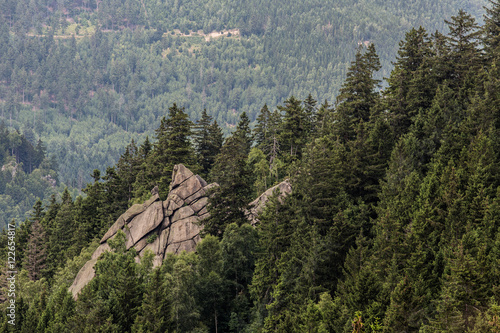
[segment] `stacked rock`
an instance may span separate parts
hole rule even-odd
[[[155,267],[161,265],[166,253],[178,253],[184,250],[188,252],[193,251],[200,239],[200,232],[202,228],[200,221],[210,216],[207,210],[208,199],[207,194],[209,189],[218,185],[214,183],[209,185],[199,176],[194,174],[183,165],[179,164],[174,167],[169,193],[165,201],[161,202],[157,191],[152,191],[153,196],[143,204],[135,204],[122,214],[101,239],[100,244],[90,259],[79,272],[70,289],[75,297],[81,290],[95,275],[94,266],[101,254],[111,250],[107,240],[114,238],[119,229],[126,234],[126,249],[134,247],[137,251],[138,255],[135,260],[139,261],[147,250],[151,250],[155,255],[153,263]]]

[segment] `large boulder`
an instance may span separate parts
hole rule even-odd
[[[190,178],[195,175],[190,171],[190,170],[183,165],[179,164],[174,166],[172,176],[172,180],[169,189],[170,191],[175,188],[181,184],[186,180]]]
[[[203,210],[203,218],[208,217],[206,206],[208,202],[205,190],[216,185],[214,183],[209,185],[199,176],[194,174],[180,163],[174,167],[169,193],[165,201],[159,201],[159,197],[155,190],[152,191],[153,196],[143,204],[135,204],[122,214],[107,232],[101,240],[101,245],[94,253],[91,260],[81,269],[70,288],[75,298],[81,290],[95,275],[93,267],[101,254],[111,249],[107,242],[115,236],[119,229],[126,234],[126,249],[133,247],[138,251],[137,262],[149,250],[155,254],[153,263],[155,267],[161,264],[167,252],[177,253],[183,250],[188,251],[193,251],[200,238],[199,234],[202,228],[199,224],[202,217],[195,215]]]
[[[151,205],[155,202],[159,200],[158,194],[154,194],[149,200],[142,204],[136,204],[130,207],[125,213],[121,215],[113,225],[106,233],[103,237],[100,242],[103,243],[107,241],[107,240],[115,235],[117,231],[121,229],[136,216],[144,212]]]
[[[132,246],[134,245],[143,238],[149,233],[158,227],[163,221],[164,216],[163,213],[163,206],[161,201],[156,202],[147,208],[142,214],[138,215],[131,220],[127,225],[128,229],[130,230],[130,234]]]

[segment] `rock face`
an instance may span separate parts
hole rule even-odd
[[[94,266],[102,253],[112,250],[106,241],[114,237],[119,230],[123,230],[126,236],[126,249],[135,248],[138,254],[135,260],[140,260],[147,250],[151,250],[155,255],[153,263],[155,267],[161,265],[166,253],[179,253],[184,250],[189,252],[195,250],[196,245],[200,240],[200,232],[202,228],[199,222],[209,216],[207,209],[208,202],[207,191],[218,184],[208,184],[200,177],[194,174],[183,165],[179,164],[174,167],[169,193],[166,200],[161,202],[156,188],[152,190],[152,197],[143,204],[135,204],[122,214],[101,239],[100,246],[96,249],[91,258],[78,273],[73,283],[69,289],[76,298],[82,288],[90,282],[95,275]],[[253,226],[258,221],[257,216],[264,208],[266,203],[275,191],[279,191],[279,199],[291,193],[292,187],[287,179],[281,183],[269,189],[250,204],[251,208],[247,213],[247,217]]]
[[[256,199],[249,204],[251,208],[247,211],[246,216],[252,225],[255,225],[258,221],[258,216],[263,210],[267,202],[272,195],[277,191],[278,193],[278,198],[282,203],[282,199],[288,195],[292,192],[292,187],[288,179],[287,179],[282,182],[270,188],[263,193]]]
[[[107,232],[100,241],[101,245],[97,248],[92,257],[79,272],[70,289],[75,298],[81,290],[95,275],[94,266],[99,256],[110,249],[107,241],[113,238],[120,229],[126,233],[126,245],[127,249],[134,247],[138,253],[136,260],[140,259],[149,248],[155,255],[153,265],[157,266],[161,264],[166,253],[178,253],[182,251],[194,251],[196,245],[200,239],[200,232],[202,227],[198,222],[208,216],[206,207],[208,203],[207,190],[217,184],[208,184],[200,177],[194,174],[183,165],[179,164],[174,167],[169,194],[164,202],[160,201],[156,188],[152,192],[153,196],[143,204],[135,204],[122,214]]]

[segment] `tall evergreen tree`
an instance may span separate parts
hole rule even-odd
[[[316,114],[315,113],[315,118],[313,122],[312,134],[316,137],[323,137],[329,133],[333,122],[333,109],[326,99],[320,106]]]
[[[309,127],[309,120],[305,111],[301,104],[301,101],[292,96],[285,101],[284,102],[284,106],[278,106],[278,108],[283,114],[283,121],[279,138],[281,148],[284,156],[288,156],[289,163],[295,159],[300,159],[302,155],[302,150],[306,143]]]
[[[158,333],[165,332],[169,328],[168,313],[170,312],[169,305],[169,295],[166,289],[165,277],[163,273],[160,269],[156,269],[151,272],[148,282],[145,287],[145,292],[142,304],[138,311],[138,315],[132,328],[132,332],[145,332]]]
[[[477,24],[474,18],[463,10],[459,10],[457,16],[452,16],[450,21],[444,20],[448,25],[450,31],[447,40],[449,44],[451,53],[451,60],[454,66],[454,74],[453,81],[449,81],[453,88],[459,89],[459,97],[461,101],[468,102],[468,98],[469,90],[475,85],[474,80],[478,70],[481,66],[481,55],[478,49],[480,32]]]
[[[270,144],[270,121],[271,113],[266,104],[261,108],[259,115],[256,120],[257,122],[256,126],[255,126],[253,135],[257,148],[261,149],[263,152],[267,152],[269,148]]]
[[[192,123],[183,108],[179,108],[175,103],[169,109],[169,113],[168,118],[162,118],[160,126],[156,131],[157,142],[154,144],[154,148],[149,159],[146,162],[147,176],[143,179],[137,179],[136,196],[141,196],[148,195],[150,190],[155,186],[155,184],[159,186],[160,196],[165,197],[168,193],[168,187],[170,183],[173,165],[181,163],[196,172],[197,170],[197,163],[194,149],[191,144],[190,138],[192,133]]]
[[[35,281],[41,278],[46,265],[47,253],[47,240],[46,235],[41,224],[39,220],[36,220],[31,227],[30,237],[28,241],[24,267],[28,271],[28,275],[31,280]]]
[[[310,133],[312,131],[313,127],[314,120],[316,119],[317,106],[317,101],[313,98],[311,94],[309,92],[309,94],[305,100],[303,101],[305,114],[305,122],[306,132]]]
[[[250,128],[250,120],[246,112],[243,112],[240,117],[240,120],[233,135],[238,137],[244,145],[245,153],[248,155],[253,144],[253,139],[252,132]]]
[[[207,113],[205,108],[202,113],[202,117],[198,121],[194,130],[193,137],[194,142],[199,165],[200,165],[202,173],[207,176],[212,167],[223,143],[222,132],[216,121],[212,121],[212,118]]]
[[[355,128],[360,121],[366,122],[370,119],[372,107],[376,104],[379,95],[375,89],[379,86],[379,80],[373,78],[373,74],[381,68],[374,44],[371,44],[364,53],[361,45],[356,52],[356,59],[352,62],[347,74],[347,77],[341,89],[336,102],[337,106],[336,108],[334,133],[344,142],[350,141],[355,138]]]
[[[67,251],[73,243],[73,236],[75,233],[75,213],[74,204],[67,188],[66,188],[62,196],[60,207],[50,227],[49,238],[48,261],[47,270],[50,277],[54,273],[56,268],[65,262],[66,258],[71,257],[70,253],[67,253]]]
[[[488,1],[492,7],[485,7],[486,13],[484,16],[484,24],[482,28],[483,34],[483,42],[486,54],[487,59],[490,60],[493,58],[498,57],[498,54],[500,51],[500,4],[497,0],[488,0]]]
[[[247,165],[248,152],[247,154],[248,141],[245,141],[245,136],[241,134],[242,132],[235,131],[226,141],[222,147],[210,175],[211,179],[220,185],[214,189],[213,197],[212,195],[209,200],[210,204],[209,206],[210,218],[204,221],[204,232],[209,234],[222,236],[226,226],[231,223],[241,224],[246,222],[245,211],[250,200],[251,192],[251,172]]]
[[[420,27],[419,29],[412,28],[405,36],[404,40],[400,42],[398,53],[393,71],[387,81],[389,85],[383,92],[384,97],[383,101],[389,108],[395,134],[399,136],[406,132],[412,122],[412,118],[418,113],[419,109],[428,107],[429,99],[429,94],[432,94],[432,80],[428,79],[430,75],[430,58],[432,55],[431,42],[424,28]],[[425,75],[425,84],[423,84],[422,75]]]

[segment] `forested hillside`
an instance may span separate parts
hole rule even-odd
[[[48,201],[51,196],[62,192],[64,189],[58,180],[58,168],[57,161],[52,157],[47,156],[45,144],[40,139],[35,142],[35,137],[32,131],[28,131],[22,134],[13,130],[9,132],[4,123],[0,123],[0,165],[2,165],[0,172],[0,213],[0,226],[3,228],[14,219],[19,223],[29,216],[29,212],[37,200],[39,199]]]
[[[253,130],[247,113],[242,113],[234,130],[224,141],[220,124],[205,111],[194,125],[183,107],[172,102],[152,137],[139,144],[131,141],[115,166],[93,173],[94,182],[85,188],[87,196],[73,201],[69,193],[45,206],[36,202],[30,217],[15,231],[17,270],[16,327],[2,311],[2,332],[439,332],[498,332],[500,328],[500,180],[499,176],[500,148],[500,2],[491,1],[484,24],[479,26],[471,15],[461,10],[445,22],[448,33],[429,32],[420,26],[407,30],[385,88],[379,92],[381,65],[376,44],[360,45],[352,59],[334,106],[316,101],[312,94],[303,99],[291,96],[275,108],[262,104]],[[181,162],[208,180],[220,183],[209,198],[210,218],[203,221],[205,235],[195,252],[167,256],[160,268],[152,269],[152,255],[143,255],[141,263],[135,263],[136,250],[126,251],[123,232],[110,242],[113,250],[102,255],[96,265],[96,277],[84,288],[76,301],[68,291],[74,277],[98,245],[98,240],[131,204],[146,200],[152,187],[158,185],[160,197],[165,199],[173,166]],[[287,177],[294,192],[282,201],[272,198],[254,228],[245,218],[246,204],[269,187]],[[6,263],[9,235],[5,230],[0,237],[0,257]],[[2,273],[2,301],[8,300],[5,269]]]
[[[241,113],[247,111],[252,124],[264,102],[272,109],[291,95],[304,99],[310,92],[316,99],[334,101],[358,44],[371,42],[377,45],[382,67],[377,77],[388,76],[398,43],[408,29],[422,25],[431,32],[446,29],[443,19],[455,14],[458,8],[464,8],[481,21],[485,0],[463,1],[352,1],[222,1],[84,0],[80,1],[0,0],[0,116],[8,126],[23,131],[30,129],[45,142],[49,153],[55,155],[59,163],[59,174],[62,182],[81,188],[91,179],[90,174],[94,168],[104,169],[114,164],[131,138],[142,143],[147,134],[151,135],[173,101],[184,108],[194,122],[204,109],[217,120],[227,135],[234,128]],[[210,38],[212,32],[224,32],[222,36]]]

